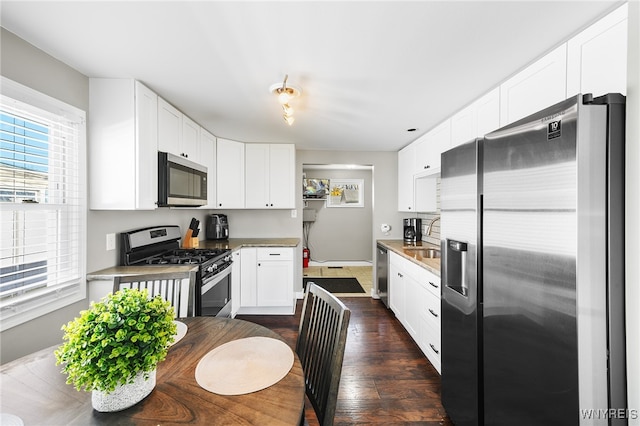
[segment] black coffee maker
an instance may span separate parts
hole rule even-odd
[[[415,243],[421,241],[422,227],[422,219],[418,218],[406,218],[403,220],[404,224],[404,229],[403,233],[404,237],[404,241],[410,243]]]

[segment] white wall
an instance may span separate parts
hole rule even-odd
[[[626,137],[626,236],[626,284],[627,348],[628,408],[636,410],[637,418],[630,421],[631,426],[640,426],[640,267],[640,2],[632,0],[629,4],[628,37],[628,70]]]

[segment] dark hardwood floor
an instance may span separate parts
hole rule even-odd
[[[369,424],[400,425],[452,425],[441,404],[440,393],[440,376],[390,310],[386,309],[380,301],[369,298],[340,298],[352,312],[350,322],[335,419],[335,425]],[[237,318],[261,324],[279,333],[294,349],[296,340],[302,302],[298,301],[296,316],[269,316],[241,315]],[[313,410],[307,401],[305,416],[310,426],[319,425]]]

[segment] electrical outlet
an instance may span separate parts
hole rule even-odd
[[[291,212],[291,218],[297,218],[297,209],[292,209]]]
[[[115,233],[109,233],[111,234],[106,234],[106,250],[108,251],[115,250],[116,248],[116,240]]]

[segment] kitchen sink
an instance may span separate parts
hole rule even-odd
[[[423,258],[440,258],[441,254],[440,250],[434,249],[423,249],[418,251],[420,252],[420,253]]]
[[[441,257],[441,253],[439,249],[431,248],[409,247],[405,247],[404,250],[405,254],[415,258],[432,259],[438,259]]]

